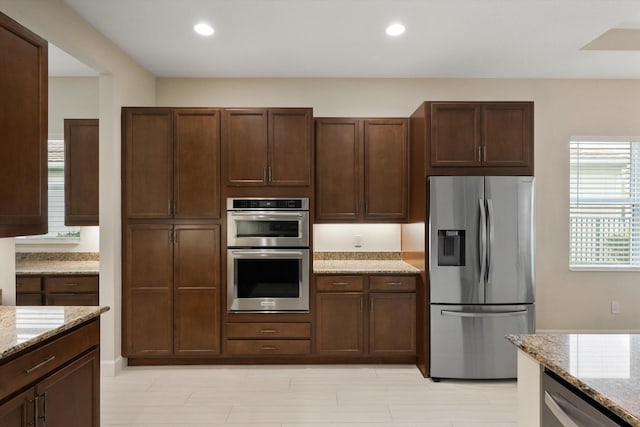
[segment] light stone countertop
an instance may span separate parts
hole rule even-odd
[[[16,275],[98,275],[100,266],[98,253],[70,252],[64,252],[40,253],[37,252],[33,253],[16,253]]]
[[[49,260],[47,261],[21,261],[16,263],[16,274],[19,275],[99,275],[99,261],[79,261]]]
[[[109,310],[108,306],[0,306],[0,361],[18,352],[40,343],[45,340],[92,319]]]
[[[547,368],[633,426],[640,426],[640,353],[640,334],[535,334],[533,335],[508,335],[507,339]]]
[[[313,260],[313,272],[316,274],[380,274],[411,275],[419,274],[420,270],[401,260]]]

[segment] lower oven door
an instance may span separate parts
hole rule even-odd
[[[227,290],[228,312],[309,312],[309,249],[229,249],[227,260]]]

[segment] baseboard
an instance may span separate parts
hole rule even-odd
[[[115,376],[126,367],[127,362],[125,358],[120,356],[115,360],[108,360],[110,361],[102,360],[101,363],[101,376],[106,377],[113,377]]]
[[[535,334],[640,334],[640,330],[605,330],[597,329],[599,330],[583,329],[573,329],[569,330],[559,329],[537,329]]]

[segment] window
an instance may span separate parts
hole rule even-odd
[[[640,269],[640,142],[625,140],[582,140],[571,141],[570,146],[570,269]]]
[[[64,182],[64,140],[60,138],[54,138],[50,137],[48,141],[48,233],[44,235],[21,237],[17,243],[42,243],[46,240],[53,240],[57,243],[72,242],[78,242],[80,238],[80,226],[66,226],[64,220],[65,210],[64,195],[65,197]]]

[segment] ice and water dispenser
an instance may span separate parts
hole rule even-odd
[[[465,266],[465,230],[438,230],[438,266]]]

